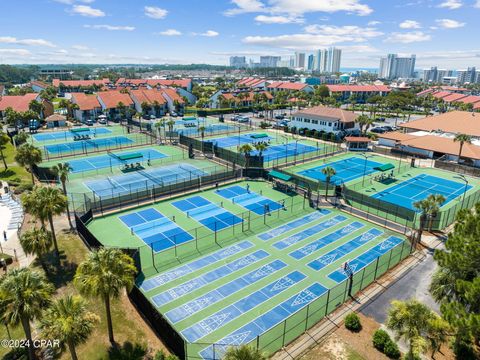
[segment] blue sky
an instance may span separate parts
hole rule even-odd
[[[295,51],[312,51],[330,46],[343,48],[342,67],[377,67],[381,55],[391,52],[403,54],[417,53],[417,67],[438,66],[453,69],[479,65],[480,53],[478,42],[480,7],[480,0],[181,0],[24,0],[20,1],[0,0],[0,63],[200,63],[227,64],[230,55],[242,55],[257,57],[262,54],[288,56]]]

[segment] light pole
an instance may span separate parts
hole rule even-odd
[[[454,177],[457,178],[465,182],[465,186],[462,199],[462,203],[461,208],[463,209],[465,198],[467,190],[467,189],[469,182],[467,178],[462,174],[458,174],[458,175]]]
[[[366,169],[367,163],[368,158],[372,157],[374,155],[368,155],[364,153],[359,154],[365,158],[364,167],[364,169],[362,181],[362,188],[364,185],[364,181],[366,173]]]
[[[285,163],[289,162],[288,161],[288,142],[289,140],[287,136],[281,135],[280,136],[286,139],[285,148]]]
[[[296,141],[295,139],[295,146],[294,161],[294,165],[296,165],[297,154],[298,144],[298,140],[299,142],[298,138]]]

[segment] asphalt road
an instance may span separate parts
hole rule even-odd
[[[436,269],[436,263],[433,258],[433,250],[428,254],[424,260],[406,274],[406,275],[391,286],[383,293],[360,310],[364,315],[374,318],[378,323],[385,323],[389,307],[392,300],[407,300],[411,298],[415,298],[425,304],[436,312],[440,312],[439,306],[431,296],[428,290],[432,276]]]

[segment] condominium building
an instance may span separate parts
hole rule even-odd
[[[442,83],[444,78],[447,77],[451,77],[453,74],[453,70],[439,69],[435,66],[436,67],[432,67],[429,69],[424,69],[423,72],[423,81],[425,82],[438,83]]]
[[[318,50],[315,55],[313,63],[314,63],[314,70],[319,72],[326,73],[335,73],[340,71],[341,60],[342,50],[334,47],[328,49]]]
[[[459,84],[472,83],[476,83],[480,82],[480,71],[477,71],[475,67],[468,67],[470,68],[459,70],[457,70],[457,83]]]
[[[305,53],[301,52],[296,52],[295,55],[295,62],[294,66],[295,68],[304,69],[305,67]]]
[[[379,76],[381,78],[392,80],[392,79],[403,78],[410,78],[414,77],[414,72],[416,59],[416,55],[412,55],[409,57],[400,57],[396,54],[388,54],[387,56],[380,59]]]
[[[269,67],[273,68],[278,66],[278,64],[281,60],[281,57],[279,56],[260,56],[260,60],[259,65],[261,67]]]
[[[230,66],[236,68],[246,68],[247,66],[246,57],[244,56],[231,56],[230,59]]]

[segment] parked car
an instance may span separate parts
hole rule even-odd
[[[175,112],[171,112],[170,115],[172,117],[176,117],[179,115]]]
[[[259,113],[258,118],[264,118],[265,117],[264,114],[260,114]]]
[[[277,115],[276,114],[275,119],[279,120],[283,120],[284,118],[284,116],[282,115]]]
[[[232,116],[230,120],[233,121],[238,121],[240,117],[239,115],[235,115],[233,116]]]
[[[104,118],[100,118],[102,119],[98,119],[98,123],[103,125],[106,124],[107,124],[107,120]]]
[[[375,121],[381,121],[382,122],[386,120],[385,117],[380,117],[375,119],[377,120]]]
[[[90,119],[87,119],[85,122],[85,124],[89,126],[93,126],[94,124],[94,120]]]
[[[388,132],[397,130],[395,129],[397,128],[390,126],[383,126],[382,128],[386,130]]]
[[[375,127],[377,128],[372,128],[370,131],[374,133],[382,134],[387,132],[387,130],[385,128],[381,127]]]
[[[247,123],[251,120],[246,116],[241,116],[243,117],[239,117],[237,121],[240,123]]]

